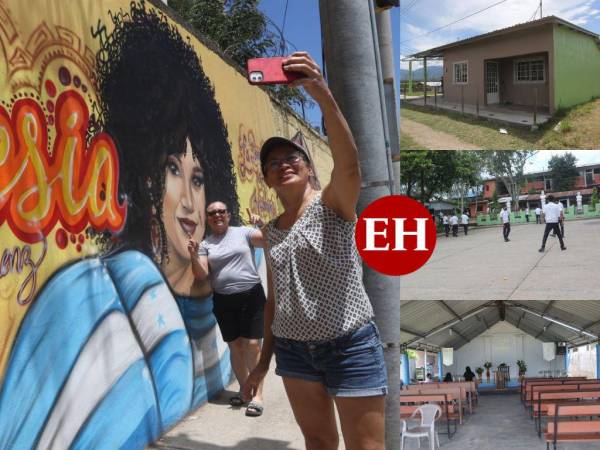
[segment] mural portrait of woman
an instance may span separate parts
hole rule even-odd
[[[198,282],[193,276],[187,244],[189,236],[201,241],[206,229],[206,204],[218,200],[231,203],[232,219],[238,223],[239,211],[231,153],[225,125],[210,82],[204,74],[197,54],[160,12],[147,9],[143,3],[132,3],[128,13],[121,12],[112,16],[114,28],[108,36],[100,35],[101,46],[97,56],[97,90],[101,99],[102,127],[116,142],[121,158],[121,187],[128,201],[128,218],[119,239],[126,247],[140,250],[152,258],[160,268],[174,294],[190,335],[195,358],[195,376],[204,376],[204,368],[214,367],[220,354],[209,350],[220,337],[212,311],[209,283]],[[196,394],[196,405],[204,397],[206,393]],[[226,351],[225,343],[219,342],[219,353]]]
[[[223,389],[231,377],[227,345],[223,342],[215,320],[210,285],[194,281],[187,245],[190,236],[200,242],[206,233],[205,206],[216,199],[228,203],[234,223],[239,221],[239,206],[227,131],[212,87],[192,46],[160,11],[142,2],[131,2],[128,9],[110,13],[111,23],[100,24],[91,31],[98,44],[94,81],[98,102],[97,115],[91,115],[88,134],[102,132],[109,136],[117,149],[119,170],[118,198],[127,207],[124,226],[116,232],[95,230],[100,253],[74,262],[55,272],[38,293],[21,324],[12,348],[0,392],[0,448],[144,448],[189,412]],[[40,371],[44,373],[45,383],[39,383]]]
[[[192,273],[187,243],[190,236],[200,241],[205,235],[205,205],[218,199],[231,203],[232,216],[237,223],[239,209],[227,132],[211,84],[204,74],[197,55],[172,24],[154,11],[150,12],[142,5],[132,4],[130,13],[113,15],[114,30],[102,43],[97,59],[98,89],[102,103],[103,128],[115,139],[121,155],[122,189],[128,200],[128,218],[120,239],[126,246],[143,251],[159,265],[176,297],[193,344],[200,348],[207,339],[207,327],[217,327],[212,312],[209,284],[196,281]],[[197,361],[196,370],[203,362]],[[210,358],[209,365],[216,362]]]

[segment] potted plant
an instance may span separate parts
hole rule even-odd
[[[487,381],[489,384],[490,378],[490,368],[492,367],[492,363],[488,361],[484,363],[484,366],[486,370],[486,375]]]
[[[481,367],[477,367],[476,370],[477,376],[478,374],[478,379],[481,384],[482,381],[482,375],[484,371],[485,370]]]
[[[517,360],[517,361],[519,380],[522,381],[524,377],[527,370],[527,366],[524,360]]]

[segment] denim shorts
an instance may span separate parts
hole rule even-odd
[[[283,377],[288,377],[323,383],[330,395],[344,397],[363,397],[383,395],[387,394],[387,375],[382,346],[377,327],[372,321],[348,334],[329,341],[299,341],[275,337],[276,374]]]

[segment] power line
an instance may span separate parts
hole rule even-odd
[[[501,0],[487,7],[477,11],[459,19],[447,24],[422,34],[400,42],[402,44],[413,40],[422,37],[426,36],[430,34],[448,27],[473,16],[506,2],[507,0]]]
[[[530,21],[534,20],[536,16],[539,9],[539,5],[538,5],[532,16],[529,20]]]
[[[285,8],[284,11],[282,27],[281,32],[285,43],[285,41],[284,33],[286,22],[287,13],[288,7],[288,1],[290,0],[286,0]],[[284,49],[282,47],[282,54],[284,53]]]
[[[282,29],[282,33],[284,32],[286,23],[287,12],[288,8],[288,4],[289,0],[286,0],[286,1],[283,18]]]
[[[418,2],[418,0],[414,0],[414,1],[403,9],[400,10],[400,20],[401,22],[405,22],[411,17],[409,13],[408,15],[408,11]]]
[[[403,8],[400,9],[400,13],[403,14],[404,14],[414,6],[419,0],[413,0],[412,3],[411,3],[407,5]]]

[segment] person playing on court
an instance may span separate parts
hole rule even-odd
[[[547,239],[551,230],[554,230],[559,240],[561,250],[566,250],[566,246],[564,244],[562,233],[559,226],[559,222],[561,215],[561,210],[558,204],[556,203],[553,195],[547,195],[548,203],[545,205],[543,210],[546,224],[543,236],[542,244],[539,252],[544,252]]]
[[[510,225],[510,213],[505,205],[503,207],[500,213],[500,217],[502,221],[503,225],[503,237],[505,242],[511,241],[508,237],[510,233],[511,230]]]

